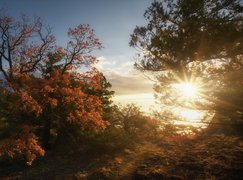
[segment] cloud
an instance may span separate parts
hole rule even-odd
[[[95,67],[99,70],[103,72],[105,72],[113,68],[116,64],[117,63],[113,60],[109,60],[105,57],[103,56],[101,56],[96,59],[98,59],[98,63],[93,66]]]
[[[145,93],[153,93],[153,88],[152,90],[153,83],[149,80],[145,78],[143,74],[137,71],[134,71],[133,66],[134,62],[122,60],[123,58],[122,56],[118,57],[109,57],[102,56],[98,57],[99,62],[94,66],[103,72],[107,79],[112,85],[112,90],[116,91],[115,92],[115,95],[133,95]],[[120,57],[120,61],[116,60],[119,59]]]
[[[135,62],[129,61],[124,63],[123,62],[122,67],[126,68],[131,67],[133,67],[134,63]]]
[[[126,95],[146,93],[151,93],[153,92],[152,85],[153,85],[152,82],[147,79],[141,74],[134,74],[130,73],[125,75],[121,73],[116,71],[111,71],[113,72],[105,73],[106,77],[108,80],[112,85],[112,90],[114,90],[116,95]]]
[[[95,67],[102,71],[105,76],[112,86],[112,90],[116,91],[115,92],[115,96],[113,98],[114,103],[117,104],[125,105],[130,103],[134,103],[140,107],[145,112],[149,112],[150,108],[155,107],[155,99],[153,95],[153,82],[145,78],[143,74],[134,70],[133,67],[134,62],[130,61],[123,61],[121,56],[119,62],[116,57],[107,57],[101,56],[97,58],[99,61]]]
[[[97,58],[99,61],[103,61],[107,59],[103,56],[101,56]]]

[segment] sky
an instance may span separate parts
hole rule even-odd
[[[42,18],[45,24],[50,25],[59,45],[64,45],[66,41],[66,33],[69,27],[74,27],[80,24],[90,24],[101,41],[104,47],[105,48],[93,54],[100,60],[96,67],[103,72],[108,80],[112,84],[112,88],[115,92],[115,95],[113,99],[115,103],[119,103],[123,105],[133,102],[140,106],[144,111],[148,111],[151,107],[155,106],[154,101],[152,86],[153,83],[149,80],[141,73],[135,70],[133,67],[136,51],[134,48],[129,47],[130,35],[135,27],[146,24],[143,15],[146,9],[151,4],[151,0],[0,0],[0,9],[4,9],[9,16],[18,17],[22,12],[29,16],[38,16]]]

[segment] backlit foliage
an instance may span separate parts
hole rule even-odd
[[[38,137],[32,132],[31,131],[32,128],[26,125],[21,127],[21,132],[20,132],[14,136],[0,142],[0,152],[1,152],[0,156],[4,156],[5,155],[12,158],[17,156],[18,157],[25,160],[27,164],[27,165],[31,165],[34,159],[39,156],[43,156],[45,153],[45,152],[40,145],[38,141]]]
[[[200,110],[204,110],[215,114],[215,120],[230,124],[234,126],[243,127],[242,91],[243,49],[242,2],[239,0],[223,0],[219,1],[211,0],[200,0],[196,1],[190,0],[176,0],[162,1],[158,0],[153,2],[149,8],[144,12],[144,17],[147,22],[146,26],[137,26],[134,30],[131,36],[130,46],[138,49],[138,58],[135,65],[138,69],[152,74],[156,82],[154,88],[157,98],[164,106],[173,108],[178,107]],[[172,84],[184,84],[186,83],[195,84],[198,88],[198,97],[190,98],[183,98]]]

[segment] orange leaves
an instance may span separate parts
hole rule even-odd
[[[83,65],[88,66],[89,66],[97,61],[95,57],[91,55],[92,51],[103,48],[101,43],[94,33],[94,31],[90,26],[85,24],[82,24],[74,28],[70,28],[68,32],[68,35],[71,40],[69,41],[65,50],[66,51],[66,55],[65,60],[66,58],[66,63],[64,68],[66,71],[66,69],[70,64],[74,68],[78,68]]]
[[[58,100],[54,98],[49,98],[48,104],[49,103],[50,104],[52,108],[57,107],[58,103]]]
[[[41,106],[39,105],[37,101],[28,94],[26,92],[22,92],[18,94],[18,95],[20,99],[18,99],[22,102],[20,102],[21,106],[20,104],[21,111],[22,110],[25,112],[30,113],[34,113],[37,118],[40,114],[41,114],[42,110]]]
[[[105,123],[102,118],[103,114],[102,104],[100,98],[94,95],[87,94],[84,90],[88,88],[97,89],[102,87],[99,85],[98,77],[99,75],[94,72],[94,74],[90,73],[89,75],[85,74],[71,73],[60,74],[58,75],[55,73],[59,80],[61,79],[61,86],[56,87],[55,96],[58,97],[60,103],[62,104],[63,112],[66,112],[66,117],[68,122],[72,124],[77,125],[82,129],[96,130],[105,128]],[[60,86],[60,83],[55,84]]]
[[[13,158],[16,156],[21,157],[25,159],[27,165],[31,165],[34,159],[36,159],[37,156],[42,156],[46,153],[45,152],[41,147],[38,142],[38,139],[35,134],[31,131],[31,127],[29,126],[21,126],[21,133],[17,134],[16,136],[6,140],[0,142],[0,157],[4,155],[9,156],[7,157]]]
[[[46,93],[49,93],[54,92],[55,89],[49,85],[45,85],[42,91]]]
[[[18,76],[21,83],[21,90],[18,94],[19,98],[20,96],[21,103],[20,107],[22,111],[29,113],[31,112],[36,114],[37,117],[41,115],[44,116],[43,112],[45,112],[50,106],[55,113],[55,108],[61,108],[62,116],[61,118],[65,121],[78,126],[82,129],[96,130],[105,128],[105,123],[102,118],[103,114],[102,103],[99,96],[89,94],[89,90],[96,91],[102,88],[101,83],[102,74],[97,71],[94,69],[86,73],[63,73],[59,70],[54,71],[50,74],[50,78],[44,79],[35,78],[35,77],[23,74]]]
[[[79,126],[81,130],[85,130],[98,131],[105,129],[106,125],[106,123],[107,122],[103,121],[101,112],[96,111],[92,111],[88,112],[80,110],[74,110],[69,113],[67,117],[67,121],[72,124],[77,125]]]
[[[64,128],[70,125],[78,126],[81,130],[92,130],[97,131],[105,128],[106,122],[102,120],[103,114],[103,107],[100,94],[95,92],[103,88],[101,84],[102,74],[93,68],[89,72],[83,73],[78,73],[73,71],[82,66],[91,67],[92,64],[96,62],[96,58],[91,54],[94,50],[103,48],[100,42],[89,25],[80,25],[68,31],[68,36],[70,39],[66,47],[57,47],[54,37],[48,28],[44,28],[40,19],[24,22],[27,17],[23,17],[19,21],[6,17],[0,12],[0,28],[7,28],[0,32],[0,42],[2,38],[3,43],[0,49],[4,53],[3,57],[0,61],[0,70],[8,84],[8,88],[3,87],[8,93],[7,106],[6,111],[10,109],[12,113],[9,119],[9,121],[14,130],[23,133],[8,138],[5,142],[1,141],[0,154],[3,155],[3,152],[9,156],[24,155],[29,166],[37,156],[45,154],[43,150],[38,144],[38,139],[36,135],[27,128],[19,125],[32,125],[39,128],[42,138],[41,138],[43,146],[48,145],[50,136],[47,132],[53,129],[58,133]]]
[[[39,17],[32,20],[26,16],[21,16],[20,18],[16,19],[6,16],[2,10],[0,13],[0,40],[2,44],[0,48],[0,52],[3,52],[4,54],[1,59],[1,70],[3,73],[5,78],[9,81],[15,73],[21,72],[22,73],[31,72],[35,71],[36,67],[40,65],[43,60],[46,59],[47,53],[53,51],[55,48],[55,37],[51,33],[49,28],[43,28],[43,24]]]
[[[39,70],[44,69],[46,64],[50,59],[50,54],[54,54],[58,56],[52,57],[55,59],[54,63],[59,63],[61,72],[65,72],[79,68],[82,66],[89,66],[95,63],[98,60],[92,54],[93,51],[103,47],[100,41],[95,34],[94,30],[88,24],[81,24],[76,27],[69,29],[67,33],[69,40],[67,43],[66,47],[59,47],[57,46],[55,37],[51,34],[51,29],[44,27],[43,23],[39,17],[32,20],[25,16],[16,19],[6,16],[4,12],[0,10],[0,40],[3,44],[0,48],[0,52],[3,52],[0,65],[0,70],[7,81],[11,81],[14,75],[18,73],[26,73],[33,74]]]
[[[11,102],[16,110],[16,121],[20,124],[32,124],[34,127],[36,122],[44,126],[42,121],[47,119],[50,121],[52,129],[55,129],[59,133],[60,128],[65,128],[69,125],[76,126],[81,130],[87,130],[96,132],[104,129],[107,124],[103,119],[103,109],[102,102],[99,96],[92,93],[101,89],[102,88],[101,83],[102,74],[95,70],[90,71],[86,73],[69,73],[67,72],[63,73],[59,70],[57,70],[52,72],[48,78],[39,78],[25,74],[18,74],[16,77],[16,81],[12,83],[15,91],[9,93],[13,98],[13,102]],[[19,157],[21,154],[25,159],[29,166],[36,157],[45,154],[39,143],[38,139],[28,126],[21,126],[21,135],[20,134],[1,142],[0,154],[9,156],[10,157]],[[20,119],[26,117],[29,119]]]

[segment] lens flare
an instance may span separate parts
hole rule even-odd
[[[175,88],[177,88],[179,92],[180,94],[181,92],[182,97],[189,98],[195,98],[197,96],[198,88],[197,89],[196,85],[189,83],[178,83],[180,84],[175,84]]]

